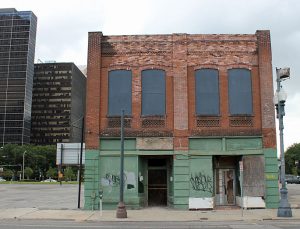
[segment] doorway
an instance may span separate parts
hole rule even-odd
[[[236,198],[240,193],[240,185],[238,169],[239,161],[242,158],[239,156],[214,156],[214,166],[215,188],[215,206],[231,206],[236,205]]]
[[[217,199],[216,203],[219,205],[235,205],[236,201],[235,202],[236,191],[235,193],[236,187],[235,174],[235,170],[233,169],[218,169],[217,172],[216,176],[217,186],[216,184],[217,190],[217,196],[216,194]]]
[[[168,185],[167,182],[167,161],[166,157],[161,159],[148,159],[148,206],[166,206],[167,204]]]

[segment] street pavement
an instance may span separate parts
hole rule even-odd
[[[0,226],[4,221],[17,220],[43,220],[85,222],[164,222],[227,222],[231,221],[246,222],[258,222],[277,221],[282,220],[286,222],[300,222],[300,210],[299,206],[300,200],[300,184],[288,185],[289,193],[289,199],[292,206],[293,218],[283,218],[277,217],[277,209],[251,209],[243,210],[239,209],[199,211],[183,211],[170,208],[163,208],[155,207],[136,210],[127,210],[128,218],[124,219],[116,219],[116,210],[106,210],[102,212],[98,211],[89,211],[81,209],[77,209],[77,201],[78,185],[61,185],[57,184],[41,185],[26,185],[0,184],[0,197],[1,201],[0,208]],[[81,207],[83,207],[83,195],[82,199]],[[296,228],[300,228],[300,224]]]
[[[66,221],[32,220],[7,220],[5,221],[0,221],[0,229],[25,229],[23,228],[38,229],[67,229],[65,228],[74,229],[82,228],[89,229],[99,228],[116,229],[151,229],[155,228],[172,229],[181,229],[185,228],[194,229],[299,229],[299,225],[300,221],[286,221],[282,220],[276,221],[263,221],[251,222],[237,221],[215,222],[203,221],[175,222],[166,221],[162,222],[126,222],[122,221],[116,222],[84,222]]]

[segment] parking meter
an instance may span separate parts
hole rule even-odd
[[[99,192],[99,197],[102,201],[103,195],[103,190],[100,189]]]

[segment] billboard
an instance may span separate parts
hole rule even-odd
[[[80,163],[80,155],[81,143],[57,143],[56,163],[56,165],[79,165]],[[85,143],[83,143],[82,163],[83,165],[85,162]]]

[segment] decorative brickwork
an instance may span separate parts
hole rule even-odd
[[[109,36],[104,36],[100,33],[89,33],[89,40],[87,100],[87,119],[86,140],[88,148],[98,148],[99,136],[111,137],[119,135],[120,120],[107,118],[108,104],[108,74],[109,70],[121,69],[132,70],[132,114],[130,124],[126,123],[125,136],[136,137],[163,137],[170,136],[174,137],[174,150],[188,151],[188,137],[193,136],[263,136],[264,147],[276,145],[275,136],[274,108],[272,101],[273,91],[270,40],[269,31],[257,31],[256,34],[194,35],[185,34],[157,35]],[[195,70],[203,68],[212,68],[218,70],[219,81],[220,113],[217,117],[199,117],[195,115]],[[141,105],[142,101],[141,72],[146,69],[160,69],[166,72],[166,113],[164,117],[141,117]],[[245,68],[251,71],[253,105],[253,115],[249,117],[230,117],[228,102],[228,70],[233,68]]]
[[[230,126],[235,127],[252,127],[253,125],[253,118],[251,117],[230,117]]]
[[[219,127],[220,125],[220,120],[219,118],[209,117],[197,117],[196,121],[196,125],[198,128],[205,127]]]

